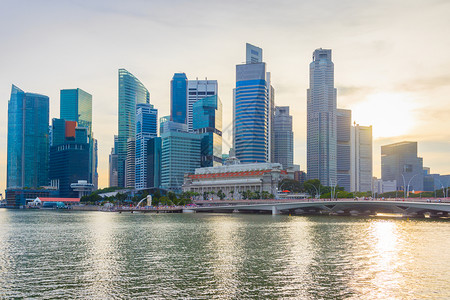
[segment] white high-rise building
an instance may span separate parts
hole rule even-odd
[[[217,80],[207,80],[209,79],[201,80],[188,80],[187,107],[187,119],[188,131],[191,132],[193,131],[193,107],[194,103],[203,98],[211,96],[218,95],[218,85]]]
[[[358,123],[351,127],[351,191],[365,192],[373,190],[372,183],[372,126],[360,126]]]
[[[322,184],[326,186],[333,186],[337,184],[337,125],[336,114],[337,106],[336,101],[337,95],[337,91],[334,86],[334,66],[332,59],[331,50],[321,48],[314,51],[313,56],[313,60],[310,65],[310,86],[307,92],[307,173],[308,179],[319,179]]]

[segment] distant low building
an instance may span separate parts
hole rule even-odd
[[[392,180],[384,181],[381,179],[377,179],[375,176],[372,181],[372,192],[375,193],[379,194],[396,191],[397,187],[397,183],[396,180]]]

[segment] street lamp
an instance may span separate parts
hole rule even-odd
[[[403,179],[404,185],[404,198],[410,197],[409,196],[409,189],[410,183],[414,177],[418,175],[418,173],[414,175],[410,178],[410,179],[407,186],[406,186],[405,179],[405,178],[403,174],[401,174]],[[406,188],[406,192],[405,189],[405,187]]]
[[[335,194],[335,189],[337,185],[340,180],[337,180],[334,186],[332,184],[332,187],[331,198],[334,199],[333,195]]]
[[[316,191],[316,198],[318,194],[319,200],[320,198],[320,185],[319,188],[319,192],[317,189],[313,184],[309,183],[306,184],[313,186]]]

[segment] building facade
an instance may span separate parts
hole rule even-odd
[[[333,184],[343,187],[345,191],[349,192],[351,188],[351,110],[343,109],[337,109],[336,112],[336,130],[337,134],[336,138],[337,144],[336,154],[337,160],[337,182]]]
[[[136,142],[134,136],[133,138],[129,138],[127,142],[127,149],[125,165],[125,187],[128,188],[135,188],[135,164],[136,146]]]
[[[147,188],[161,188],[161,171],[162,149],[162,138],[158,137],[147,140],[147,166],[146,164],[147,170]]]
[[[248,191],[261,193],[265,192],[274,196],[278,195],[278,183],[283,179],[288,177],[288,173],[282,169],[281,164],[275,163],[256,163],[254,164],[239,164],[215,167],[201,168],[196,169],[194,173],[185,175],[184,180],[183,191],[190,191],[199,193],[201,195],[212,192],[216,194],[220,191],[225,194],[225,199],[243,199],[243,193]]]
[[[175,73],[172,79],[171,84],[171,90],[170,88],[171,93],[170,112],[171,119],[170,120],[174,122],[179,123],[187,124],[187,85],[188,81],[185,73]]]
[[[270,160],[270,122],[269,118],[272,112],[270,110],[270,81],[266,72],[266,65],[262,60],[262,49],[249,44],[246,44],[247,50],[246,64],[236,65],[236,87],[234,91],[233,120],[234,129],[233,136],[233,147],[236,152],[236,157],[243,163],[264,163]]]
[[[397,190],[408,191],[423,191],[423,162],[422,158],[417,156],[417,142],[404,141],[397,143],[381,146],[381,165],[382,181],[390,181],[395,180],[397,184]]]
[[[136,127],[135,123],[136,111],[136,104],[143,103],[150,103],[150,94],[143,84],[131,73],[124,69],[119,69],[119,79],[118,124],[118,139],[116,152],[118,156],[118,187],[125,187],[125,163],[127,156],[127,142],[129,138],[135,138],[135,133]]]
[[[8,103],[8,133],[7,156],[7,189],[14,188],[37,188],[48,185],[49,139],[49,99],[47,96],[31,93],[26,93],[17,87],[13,85],[10,99]]]
[[[313,56],[313,60],[310,65],[310,86],[307,92],[307,173],[308,179],[319,179],[322,185],[331,186],[337,183],[337,137],[336,112],[337,108],[336,101],[336,96],[337,92],[334,86],[334,65],[332,61],[331,50],[321,48],[314,51]]]
[[[71,184],[80,180],[87,181],[90,175],[89,169],[90,157],[88,134],[87,128],[77,126],[77,122],[73,121],[67,121],[63,119],[52,119],[52,141],[50,149],[49,166],[49,175],[50,185],[59,191],[59,197],[72,198],[78,197],[78,193],[71,188]]]
[[[118,156],[116,151],[117,147],[117,143],[118,137],[116,134],[114,137],[114,146],[111,150],[111,154],[109,156],[109,186],[112,187],[117,187],[118,185]]]
[[[136,149],[135,156],[135,189],[142,189],[147,188],[147,144],[149,139],[154,139],[157,135],[157,119],[158,121],[157,110],[150,104],[136,104],[136,130],[135,145]]]
[[[188,80],[188,84],[187,87],[188,91],[187,96],[187,119],[188,131],[191,132],[193,131],[193,107],[196,102],[204,98],[213,96],[218,95],[218,85],[217,80],[210,80],[207,79],[203,80]]]
[[[201,136],[201,167],[210,167],[222,165],[222,104],[218,96],[214,95],[203,98],[197,101],[193,106],[193,131]]]
[[[95,151],[95,142],[92,125],[92,95],[79,88],[76,89],[64,89],[60,91],[60,118],[69,121],[77,122],[77,127],[83,127],[87,129],[89,148],[89,178],[87,179],[89,183],[95,183],[97,179],[97,159]]]
[[[372,150],[373,152],[372,139],[372,126],[361,126],[357,124],[352,125],[351,138],[351,191],[366,192],[372,190],[373,165]]]
[[[201,135],[192,133],[182,132],[171,131],[165,132],[161,135],[162,150],[161,153],[161,187],[164,189],[176,192],[181,191],[185,173],[193,173],[195,169],[201,166],[200,152],[201,150]]]
[[[275,106],[275,112],[273,126],[273,131],[274,135],[273,139],[274,143],[273,148],[274,156],[273,163],[280,163],[284,169],[293,167],[294,140],[293,136],[292,125],[292,117],[289,113],[289,106]]]

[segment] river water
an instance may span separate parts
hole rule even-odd
[[[0,209],[0,298],[9,298],[152,299],[186,298],[191,299],[345,299],[450,299],[450,222],[439,220],[418,220],[345,217],[248,215],[243,214],[144,214],[62,211],[29,211]]]

